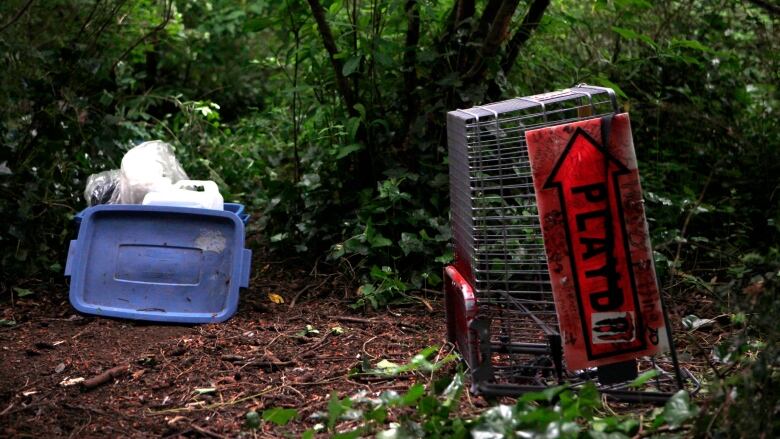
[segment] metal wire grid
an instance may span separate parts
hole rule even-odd
[[[491,344],[498,351],[517,343],[544,343],[547,336],[559,334],[537,208],[525,136],[527,130],[595,117],[616,112],[616,101],[608,89],[583,86],[554,93],[510,100],[450,113],[448,123],[449,129],[452,218],[456,255],[468,262],[481,311],[490,321]],[[505,362],[507,370],[526,367],[517,354],[510,352],[495,358],[496,374],[501,376]]]
[[[559,350],[560,337],[535,197],[525,135],[528,130],[607,115],[619,111],[613,90],[583,85],[558,92],[509,100],[488,105],[450,112],[448,116],[448,133],[452,222],[457,267],[472,282],[481,315],[477,329],[483,365],[469,365],[484,370],[474,372],[483,382],[478,384],[485,393],[509,396],[560,382],[561,360]],[[638,361],[641,370],[656,369],[659,373],[652,382],[655,392],[646,392],[639,396],[624,383],[601,386],[601,391],[626,400],[648,398],[662,401],[681,386],[681,375],[698,391],[699,383],[686,369],[675,371],[669,361],[658,363],[654,357]],[[596,378],[596,368],[566,377],[575,386]]]

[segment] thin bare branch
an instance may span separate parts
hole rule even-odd
[[[110,71],[113,71],[122,60],[134,49],[139,45],[166,27],[172,17],[173,0],[168,0],[165,5],[165,12],[163,21],[137,40],[122,53],[112,65]]]
[[[550,0],[534,0],[530,6],[519,28],[508,44],[506,54],[501,63],[501,68],[506,75],[514,65],[522,47],[530,38],[532,34],[538,27],[543,17],[545,11],[550,4]]]
[[[312,13],[317,24],[320,35],[324,45],[328,53],[334,71],[337,87],[340,93],[350,115],[357,116],[358,114],[354,107],[355,101],[347,80],[343,73],[343,64],[341,60],[337,58],[339,52],[337,47],[330,27],[326,19],[325,12],[319,0],[307,0],[310,6]]]
[[[498,8],[495,17],[485,38],[482,44],[481,49],[472,63],[470,70],[465,74],[466,78],[479,80],[485,73],[487,66],[487,61],[495,56],[498,52],[502,44],[507,38],[509,34],[509,26],[513,15],[519,3],[519,0],[503,0]]]
[[[11,26],[17,21],[21,18],[21,17],[27,10],[32,4],[34,0],[28,0],[26,4],[11,18],[9,22],[0,27],[0,33],[1,33]]]
[[[780,15],[780,5],[775,4],[765,0],[749,0],[749,4],[750,3],[758,7],[771,14],[776,15]]]

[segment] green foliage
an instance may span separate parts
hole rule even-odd
[[[701,434],[720,432],[729,437],[775,437],[780,435],[780,428],[776,421],[777,408],[780,404],[780,336],[777,319],[780,314],[780,251],[773,247],[765,257],[755,253],[748,253],[741,258],[741,263],[732,267],[732,272],[738,274],[734,280],[718,289],[717,294],[743,296],[743,300],[739,302],[731,319],[732,323],[738,328],[712,350],[715,372],[709,391],[712,396],[696,424]]]
[[[710,404],[703,407],[704,430],[722,429],[729,434],[770,429],[768,422],[747,424],[752,406],[773,414],[777,384],[777,244],[780,240],[779,187],[780,153],[778,16],[762,2],[690,0],[598,0],[551,3],[512,64],[502,65],[531,2],[519,2],[493,55],[483,59],[487,46],[480,20],[488,2],[476,1],[475,14],[456,23],[453,6],[459,2],[322,1],[336,51],[331,60],[309,2],[202,0],[54,0],[46,2],[0,1],[0,55],[5,69],[0,78],[0,229],[0,293],[35,301],[37,284],[60,280],[75,213],[85,207],[81,194],[88,174],[117,167],[124,152],[140,141],[158,138],[171,143],[190,176],[217,181],[226,200],[246,203],[254,218],[249,230],[284,259],[294,253],[316,258],[323,255],[355,279],[355,307],[380,307],[414,299],[411,290],[439,287],[441,265],[451,262],[445,111],[499,99],[544,92],[584,82],[613,87],[631,116],[660,282],[683,308],[690,291],[703,293],[740,330],[712,352],[718,367]],[[702,331],[710,324],[699,309],[684,310],[689,331]],[[442,394],[430,391],[413,402],[434,409]],[[604,434],[622,434],[618,422],[594,420]],[[570,418],[559,418],[560,432],[574,432]],[[515,407],[507,418],[523,424],[522,408]],[[419,14],[418,40],[409,32]],[[502,420],[507,408],[490,415]],[[463,431],[445,422],[451,434]],[[339,90],[346,83],[350,100]]]
[[[593,384],[587,383],[575,392],[566,386],[553,387],[539,393],[526,393],[513,405],[496,405],[475,416],[464,418],[454,416],[459,407],[464,389],[463,373],[432,381],[427,387],[421,383],[413,384],[403,395],[393,391],[384,391],[376,397],[370,397],[366,390],[349,397],[339,398],[336,392],[332,394],[326,412],[317,412],[312,417],[321,423],[304,433],[303,437],[310,437],[317,431],[327,430],[334,437],[349,438],[373,435],[378,438],[390,439],[401,438],[444,437],[561,438],[619,439],[633,437],[639,432],[640,422],[632,418],[607,414],[603,409],[600,395]],[[645,434],[661,431],[683,431],[698,411],[686,392],[682,391],[673,396],[663,408],[659,408],[643,428]],[[285,419],[284,425],[294,418],[293,410]]]
[[[455,354],[449,354],[440,359],[433,359],[439,350],[439,346],[431,346],[424,349],[414,356],[407,364],[399,365],[386,359],[380,361],[373,367],[365,360],[358,368],[351,370],[351,375],[372,375],[390,377],[413,372],[419,372],[431,374],[436,372],[448,364],[458,360],[459,357]]]
[[[298,412],[294,409],[272,408],[267,410],[263,411],[262,419],[267,422],[270,422],[278,426],[283,426],[287,424],[298,416]]]

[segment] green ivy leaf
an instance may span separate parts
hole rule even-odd
[[[600,75],[594,78],[594,82],[599,85],[606,87],[612,88],[618,95],[625,99],[628,99],[628,96],[626,94],[618,85],[602,75]]]
[[[369,240],[369,244],[370,244],[372,248],[376,248],[387,247],[392,245],[392,241],[378,233],[374,234]]]
[[[263,420],[274,423],[278,426],[282,426],[287,425],[290,421],[298,416],[298,412],[294,409],[278,408],[272,408],[263,411]]]
[[[673,39],[671,42],[672,47],[682,47],[704,52],[713,52],[713,49],[705,45],[700,42],[695,40],[679,39]]]
[[[680,390],[667,401],[662,414],[664,421],[672,427],[676,428],[680,426],[688,420],[694,417],[698,414],[698,408],[691,403],[689,393],[684,390]]]
[[[654,378],[660,375],[660,371],[653,369],[642,373],[638,377],[628,384],[629,387],[637,388],[642,386],[649,381]]]
[[[339,160],[355,152],[363,149],[363,145],[359,144],[352,144],[348,145],[341,146],[337,149],[336,154],[336,159]]]
[[[361,59],[361,56],[351,56],[344,64],[342,70],[342,74],[345,76],[349,76],[357,71],[359,67]]]
[[[21,298],[35,294],[34,293],[34,292],[28,289],[16,287],[13,287],[13,291],[16,293],[17,297]]]
[[[409,388],[405,395],[401,399],[401,404],[405,406],[409,406],[415,403],[419,398],[423,396],[425,389],[423,384],[418,383]]]

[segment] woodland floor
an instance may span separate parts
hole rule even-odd
[[[374,365],[383,358],[402,365],[423,349],[433,345],[442,346],[441,356],[448,354],[441,297],[429,297],[423,304],[365,313],[349,308],[350,300],[341,300],[345,287],[336,276],[319,275],[255,259],[256,274],[248,290],[242,290],[238,313],[224,324],[194,326],[153,324],[78,315],[68,302],[66,286],[0,305],[1,316],[18,324],[0,330],[0,436],[9,437],[234,437],[241,433],[247,411],[275,407],[297,408],[303,421],[290,427],[295,431],[317,423],[306,418],[314,412],[325,410],[331,391],[343,397],[361,390],[379,392],[389,389],[402,391],[423,377],[412,374],[394,378],[350,375],[364,359]],[[129,372],[87,391],[81,385],[63,386],[62,381],[78,377],[92,378],[107,370],[129,364]],[[270,292],[285,297],[285,304],[275,304],[267,297]],[[264,429],[257,436],[281,435],[282,431]],[[309,324],[320,334],[300,335]],[[296,305],[290,307],[290,301],[300,292]],[[198,389],[216,389],[201,395]],[[344,331],[338,335],[331,329],[338,327]]]
[[[248,290],[242,290],[239,311],[228,323],[196,326],[151,324],[78,315],[68,302],[66,285],[0,305],[0,318],[17,320],[17,325],[0,329],[0,437],[236,437],[243,433],[251,437],[276,437],[300,432],[318,422],[308,416],[325,409],[332,391],[343,398],[364,389],[372,393],[390,389],[403,391],[416,382],[431,379],[420,374],[408,374],[393,378],[350,374],[366,360],[373,365],[383,358],[402,365],[427,346],[441,346],[439,358],[449,353],[441,296],[432,294],[416,305],[387,309],[376,312],[357,312],[349,307],[351,300],[345,298],[346,287],[337,276],[317,275],[303,269],[295,269],[257,257],[254,263],[255,275]],[[251,433],[243,428],[247,411],[274,407],[297,408],[300,420],[282,429],[266,425]],[[128,372],[86,391],[82,385],[62,386],[64,380],[80,377],[90,379],[118,366],[128,366]],[[461,414],[473,414],[488,405],[483,399],[464,394]],[[701,371],[702,364],[686,346],[680,352],[687,367]],[[269,301],[269,292],[284,296],[284,305]],[[309,324],[320,334],[300,335]],[[331,329],[338,327],[344,330],[338,335]]]

